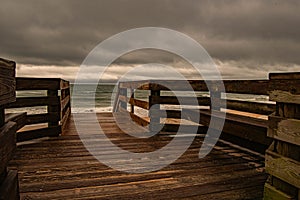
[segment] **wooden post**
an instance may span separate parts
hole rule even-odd
[[[157,114],[160,110],[160,105],[155,103],[153,100],[155,97],[159,97],[160,95],[160,91],[158,90],[151,90],[151,95],[149,97],[149,110],[150,124],[149,128],[151,132],[157,132],[160,127],[160,118]]]
[[[211,110],[221,111],[219,110],[221,110],[221,93],[219,92],[212,92],[210,93],[211,101]],[[214,105],[213,103],[214,101]]]
[[[2,127],[4,125],[5,121],[5,116],[4,107],[2,106],[0,106],[0,127]]]
[[[281,73],[279,74],[270,74],[269,94],[271,101],[276,101],[276,112],[269,116],[269,121],[268,136],[274,139],[273,143],[266,152],[266,172],[270,174],[270,176],[266,184],[265,184],[264,199],[299,199],[300,181],[300,114],[300,73]]]
[[[130,90],[131,92],[131,97],[133,100],[135,96],[134,92],[134,89],[131,88]],[[135,105],[131,104],[131,113],[134,113],[134,106]]]
[[[48,105],[47,109],[48,113],[56,113],[60,115],[60,106],[58,105]],[[58,100],[58,91],[56,90],[48,90],[47,92],[47,96],[51,98],[52,97],[56,97]],[[59,121],[55,120],[51,121],[49,121],[48,124],[49,127],[57,126],[59,125]]]
[[[48,127],[50,128],[55,127],[59,127],[59,122],[61,119],[61,112],[60,99],[58,95],[58,90],[47,90],[47,96],[54,99],[52,100],[56,102],[53,102],[47,106],[47,110],[48,114],[55,115],[58,117],[49,120],[48,123]],[[60,129],[56,129],[56,133],[53,135],[58,136],[60,133],[61,135],[61,127]]]
[[[119,94],[125,97],[127,97],[127,88],[119,88],[119,92],[120,90]],[[120,107],[123,109],[127,110],[127,102],[121,101],[120,102]]]
[[[217,81],[213,83],[213,86],[212,84],[210,90],[211,106],[210,105],[211,110],[213,110],[220,111],[221,107],[221,92],[219,92],[219,82]]]
[[[8,170],[7,167],[9,160],[11,160],[16,149],[16,136],[17,124],[14,122],[8,121],[10,122],[5,123],[5,113],[4,108],[10,103],[14,102],[16,99],[15,87],[16,83],[15,76],[15,69],[16,65],[15,62],[6,60],[0,58],[0,199],[9,199],[14,200],[19,199],[19,194],[18,183],[17,172],[12,170]]]

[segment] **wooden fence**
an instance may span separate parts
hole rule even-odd
[[[8,104],[5,108],[25,108],[30,107],[43,106],[47,107],[47,111],[45,113],[35,114],[26,114],[23,120],[17,120],[21,122],[20,123],[24,122],[24,124],[19,125],[20,127],[25,125],[25,128],[20,130],[17,134],[17,142],[23,141],[49,136],[58,136],[62,131],[65,127],[68,118],[71,112],[70,99],[70,87],[69,82],[58,78],[16,78],[16,91],[39,91],[43,90],[46,91],[46,96],[34,96],[18,97],[15,102]],[[41,126],[32,126],[34,125],[43,124],[47,123],[47,125]],[[26,125],[32,125],[29,129]]]
[[[266,162],[265,160],[266,171],[271,175],[265,185],[265,190],[264,199],[300,199],[300,73],[286,73],[282,74],[269,74],[270,82],[269,91],[270,99],[277,102],[276,112],[269,116],[269,123],[268,136],[274,139],[273,143],[266,152]]]
[[[115,106],[114,111],[124,111],[129,112],[133,120],[137,123],[143,126],[149,126],[149,130],[155,130],[155,127],[161,127],[163,122],[162,132],[170,132],[178,130],[179,124],[167,123],[171,120],[162,120],[162,118],[169,119],[186,119],[200,124],[198,132],[202,133],[206,132],[211,118],[211,110],[217,111],[221,113],[226,101],[226,118],[224,127],[222,137],[250,148],[253,147],[253,143],[258,144],[254,147],[258,150],[262,152],[270,145],[271,141],[267,136],[267,131],[268,125],[267,120],[267,116],[275,111],[276,106],[275,102],[263,101],[255,101],[242,100],[238,98],[225,98],[219,91],[218,87],[213,88],[214,91],[209,91],[206,84],[217,86],[222,82],[213,80],[211,81],[189,80],[190,88],[182,81],[160,80],[148,81],[143,81],[121,82],[119,85],[119,91],[117,100]],[[269,80],[225,80],[223,81],[227,97],[235,93],[241,97],[248,94],[258,98],[268,98],[268,94]],[[183,116],[182,109],[171,109],[164,105],[179,105],[179,99],[186,104],[180,106],[192,106],[192,97],[184,96],[177,97],[173,94],[167,91],[166,85],[172,85],[172,91],[187,92],[192,90],[199,94],[197,98],[199,108],[191,109],[188,116]],[[144,91],[148,91],[149,96],[145,99],[141,99],[135,98],[135,93],[139,90]],[[148,111],[148,115],[141,116],[135,112],[135,107]],[[196,115],[201,115],[200,121],[194,121],[192,117]],[[265,115],[265,119],[254,117],[256,114],[261,115]],[[211,101],[211,97],[216,102],[213,107]],[[154,105],[159,105],[154,108],[149,109]],[[180,125],[187,127],[193,125]],[[163,116],[164,112],[168,116]],[[213,117],[219,118],[218,115]]]
[[[218,120],[218,114],[222,112],[226,113],[225,123],[223,128],[221,137],[238,144],[260,152],[265,152],[266,162],[266,171],[271,175],[265,185],[264,199],[300,199],[300,193],[300,127],[300,73],[272,73],[268,80],[223,80],[226,94],[237,94],[241,97],[244,95],[250,94],[259,98],[263,95],[265,97],[269,97],[269,101],[250,101],[226,98],[226,110],[222,109],[225,100],[219,92],[216,86],[216,90],[210,91],[210,95],[204,95],[197,97],[198,104],[198,108],[188,109],[187,116],[183,116],[183,109],[170,109],[170,107],[164,108],[164,105],[179,105],[179,99],[172,94],[165,92],[170,90],[164,86],[173,84],[176,91],[189,91],[191,88],[186,87],[178,81],[143,81],[121,82],[119,86],[118,98],[115,104],[114,111],[129,112],[132,119],[137,123],[143,126],[148,126],[150,130],[156,127],[161,127],[162,122],[161,118],[174,119],[186,119],[198,123],[199,129],[198,131],[202,133],[206,131],[212,117]],[[189,82],[195,92],[208,92],[208,89],[204,81],[194,80]],[[177,131],[179,124],[171,124],[165,123],[161,131]],[[140,90],[149,92],[147,98],[139,99],[135,97],[135,93]],[[135,112],[137,106],[140,109],[147,110],[148,115],[141,116]],[[188,96],[183,98],[186,105],[191,105]],[[218,102],[213,108],[212,104],[212,99]],[[195,120],[192,118],[200,114],[200,119]],[[214,85],[218,85],[219,81],[214,81]],[[155,105],[159,105],[154,109],[150,108]],[[214,115],[211,114],[214,109]],[[166,116],[162,115],[166,112]]]
[[[8,103],[14,102],[16,98],[15,93],[15,69],[16,65],[15,62],[6,60],[0,58],[0,199],[8,199],[15,200],[19,199],[18,182],[18,175],[16,170],[8,170],[7,167],[9,161],[13,156],[16,149],[16,136],[17,124],[14,122],[5,122],[5,114],[4,109]]]

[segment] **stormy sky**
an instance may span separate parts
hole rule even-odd
[[[186,34],[201,44],[207,51],[213,59],[224,78],[266,78],[269,71],[300,71],[300,1],[296,0],[263,0],[228,0],[224,1],[178,0],[57,0],[46,1],[36,0],[0,0],[0,57],[17,61],[17,76],[46,77],[61,77],[70,80],[74,79],[80,65],[91,50],[102,41],[115,34],[129,29],[143,27],[162,27],[172,29]],[[150,63],[161,63],[175,66],[180,70],[187,73],[188,78],[194,78],[193,71],[184,60],[175,55],[157,50],[141,50],[123,56],[114,62],[106,74],[106,79],[116,79],[121,74],[138,65]]]

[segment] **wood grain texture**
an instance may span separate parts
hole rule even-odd
[[[60,90],[60,85],[61,79],[57,78],[29,78],[17,77],[16,80],[16,90]]]
[[[5,121],[5,112],[3,107],[1,105],[0,107],[0,127],[2,127],[4,125]]]
[[[269,122],[268,137],[283,141],[297,145],[299,145],[300,143],[300,120],[294,119],[288,119],[272,115],[270,116],[269,117]]]
[[[300,167],[300,162],[280,155],[274,152],[267,150],[266,153],[266,172],[273,175],[273,176],[277,177],[294,186],[300,188],[300,170],[299,165]]]
[[[4,126],[0,128],[0,170],[0,174],[5,170],[9,161],[12,157],[16,149],[16,131],[17,126],[15,122],[9,122],[4,125]]]
[[[300,72],[286,72],[284,73],[269,73],[269,79],[274,80],[285,80],[300,79]]]
[[[15,101],[16,96],[15,93],[16,82],[15,79],[15,71],[16,63],[12,61],[7,60],[0,58],[0,106]]]
[[[17,130],[18,130],[25,126],[26,125],[26,121],[27,113],[25,112],[21,112],[23,113],[7,113],[5,116],[5,122],[8,123],[10,121],[15,122],[17,125]]]
[[[269,95],[269,99],[272,101],[280,102],[285,103],[287,103],[300,104],[300,95],[292,94],[291,92],[279,90],[272,90],[274,91],[270,91]]]
[[[279,190],[267,183],[265,184],[264,193],[264,200],[294,200],[295,198]]]
[[[19,145],[15,159],[11,161],[10,168],[19,170],[20,190],[22,199],[207,199],[207,195],[211,199],[261,199],[266,176],[263,170],[263,159],[225,144],[219,143],[207,157],[199,160],[198,155],[202,142],[202,138],[197,138],[186,152],[174,163],[158,171],[140,174],[123,173],[106,166],[93,157],[85,148],[76,132],[75,126],[72,117],[68,128],[62,136],[44,140],[37,143]],[[164,136],[147,138],[135,138],[126,134],[118,128],[112,114],[106,113],[97,114],[99,122],[105,134],[118,146],[131,152],[149,152],[160,148],[169,143],[172,138]],[[119,165],[125,167],[120,153],[115,151],[104,144],[99,147],[100,138],[92,128],[89,114],[82,114],[78,120],[87,126],[86,133],[80,136],[88,140],[95,150],[113,161],[119,162]],[[132,128],[129,124],[128,129]]]
[[[37,124],[41,123],[45,123],[49,121],[55,121],[60,120],[60,117],[55,113],[45,113],[43,114],[37,114],[27,115],[26,120],[26,125]]]
[[[134,88],[144,90],[152,90],[156,91],[160,90],[187,91],[195,90],[193,91],[208,91],[208,85],[211,90],[215,90],[216,86],[224,84],[226,92],[231,93],[238,93],[245,94],[252,93],[250,94],[268,95],[268,80],[221,80],[223,81],[217,80],[186,80],[146,80],[148,81],[144,81],[120,82],[120,88]]]
[[[42,128],[34,130],[25,131],[19,132],[17,134],[17,142],[27,141],[29,140],[46,137],[51,137],[58,136],[61,132],[61,126],[59,125],[57,126],[55,126],[47,128]]]
[[[17,171],[13,170],[9,170],[5,179],[1,184],[0,182],[0,200],[18,200],[20,199],[19,192],[18,175]]]
[[[226,113],[225,123],[221,131],[251,141],[259,143],[265,145],[270,145],[271,141],[267,136],[267,129],[268,125],[267,120],[238,115],[234,114]],[[215,115],[212,115],[210,110],[192,110],[186,109],[184,113],[185,114],[184,118],[203,125],[208,127],[210,124],[211,118],[214,118],[216,124],[217,123],[222,120],[222,113],[215,111]],[[195,121],[198,117],[199,121]]]
[[[59,105],[60,104],[60,100],[59,97],[55,96],[48,96],[50,97],[44,96],[46,97],[21,97],[17,98],[16,102],[11,103],[6,106],[6,108],[16,108],[29,107],[42,106],[46,106],[51,105],[51,106],[55,105]]]

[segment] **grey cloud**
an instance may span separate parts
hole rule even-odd
[[[272,67],[281,65],[286,70],[293,64],[300,65],[300,25],[300,2],[295,0],[288,0],[284,1],[270,0],[262,1],[258,0],[248,1],[244,0],[208,1],[190,0],[186,1],[178,0],[91,0],[87,1],[73,0],[55,0],[51,1],[29,0],[24,1],[20,0],[13,1],[9,0],[2,0],[0,8],[0,56],[14,59],[19,63],[37,65],[59,65],[64,66],[79,65],[91,50],[100,42],[112,35],[132,28],[150,26],[156,26],[174,29],[189,35],[203,45],[214,59],[228,63],[232,62],[237,67],[250,69],[255,66],[270,66],[266,70],[277,69]],[[141,51],[126,55],[115,61],[115,64],[134,64],[152,62],[172,63],[176,56],[167,53],[154,51]],[[247,63],[254,63],[250,67]]]

